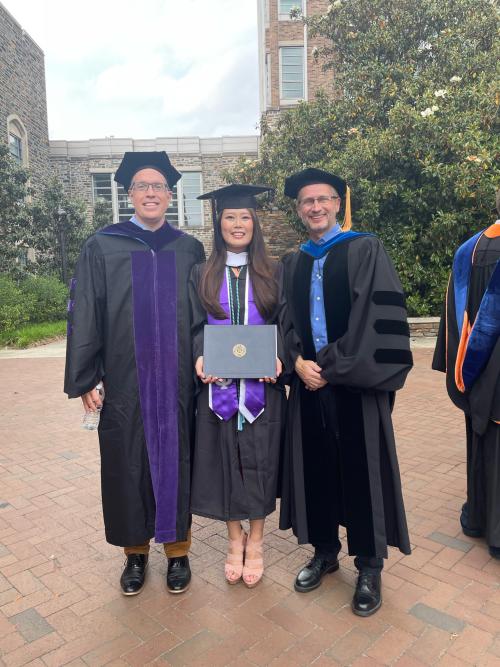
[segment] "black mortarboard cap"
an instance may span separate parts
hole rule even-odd
[[[308,168],[285,179],[285,183],[284,194],[289,197],[293,198],[297,198],[300,189],[308,185],[323,183],[333,186],[340,197],[344,198],[346,193],[347,185],[346,181],[338,176],[329,172],[315,168]]]
[[[274,189],[268,186],[239,184],[232,184],[210,192],[202,194],[197,198],[203,200],[208,199],[212,201],[212,210],[215,222],[216,215],[226,208],[237,209],[253,209],[257,208],[256,195],[266,192],[272,192]]]
[[[142,169],[151,168],[156,170],[163,174],[167,181],[169,187],[173,187],[181,178],[181,174],[173,167],[167,154],[165,151],[156,151],[152,152],[126,152],[120,165],[115,174],[114,180],[122,185],[128,191],[136,172]]]

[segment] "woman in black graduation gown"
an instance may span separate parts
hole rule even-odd
[[[191,509],[194,514],[227,521],[229,548],[224,573],[228,583],[235,584],[242,578],[246,586],[253,587],[260,581],[263,571],[263,537],[265,517],[275,510],[277,488],[282,419],[286,398],[283,386],[278,379],[282,370],[280,358],[276,359],[276,377],[267,377],[260,380],[235,380],[226,389],[218,378],[205,375],[203,368],[203,340],[205,324],[278,324],[278,358],[281,350],[280,335],[283,304],[280,299],[281,287],[280,266],[271,262],[267,255],[262,234],[255,211],[256,206],[255,195],[270,189],[257,186],[231,185],[201,196],[211,200],[214,212],[214,249],[207,262],[194,267],[190,282],[195,368],[201,385],[197,403],[196,432],[192,484]],[[250,523],[250,533],[246,534],[240,524],[246,518]]]

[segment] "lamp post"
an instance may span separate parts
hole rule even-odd
[[[64,222],[67,216],[65,209],[60,205],[58,207],[57,214],[59,226],[59,239],[60,243],[61,263],[61,274],[62,280],[65,285],[67,284],[67,259],[66,246],[65,233]]]

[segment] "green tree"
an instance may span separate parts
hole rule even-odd
[[[96,231],[105,227],[111,224],[113,219],[112,205],[110,201],[103,198],[98,198],[95,202],[93,210],[93,218],[92,216],[93,226],[94,230]]]
[[[248,182],[269,182],[282,194],[284,177],[306,165],[322,167],[345,176],[352,190],[354,228],[376,232],[389,250],[407,292],[410,311],[414,314],[437,314],[443,295],[453,253],[462,241],[491,222],[494,193],[500,182],[498,118],[500,80],[499,15],[495,0],[333,0],[325,15],[305,19],[310,33],[323,37],[327,44],[315,53],[335,78],[338,94],[334,100],[323,95],[282,115],[274,131],[264,126],[260,161],[240,164],[230,177]],[[300,229],[292,204],[279,195],[276,203],[285,211],[291,223]]]
[[[28,179],[28,174],[11,156],[6,145],[0,143],[0,244],[1,248],[0,257],[0,273],[7,273],[14,275],[22,272],[26,258],[27,248],[26,238],[30,236],[30,222],[29,205],[26,200],[28,193],[27,185]]]
[[[84,202],[68,198],[65,194],[61,183],[56,179],[51,179],[32,207],[33,229],[31,241],[36,254],[36,272],[45,275],[56,274],[66,285],[72,274],[83,243],[94,231],[94,226],[86,218]]]

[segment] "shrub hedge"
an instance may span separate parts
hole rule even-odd
[[[54,322],[65,318],[68,291],[65,285],[55,277],[49,276],[29,276],[18,282],[5,274],[0,276],[0,332],[4,333],[12,331],[25,325],[43,322]]]

